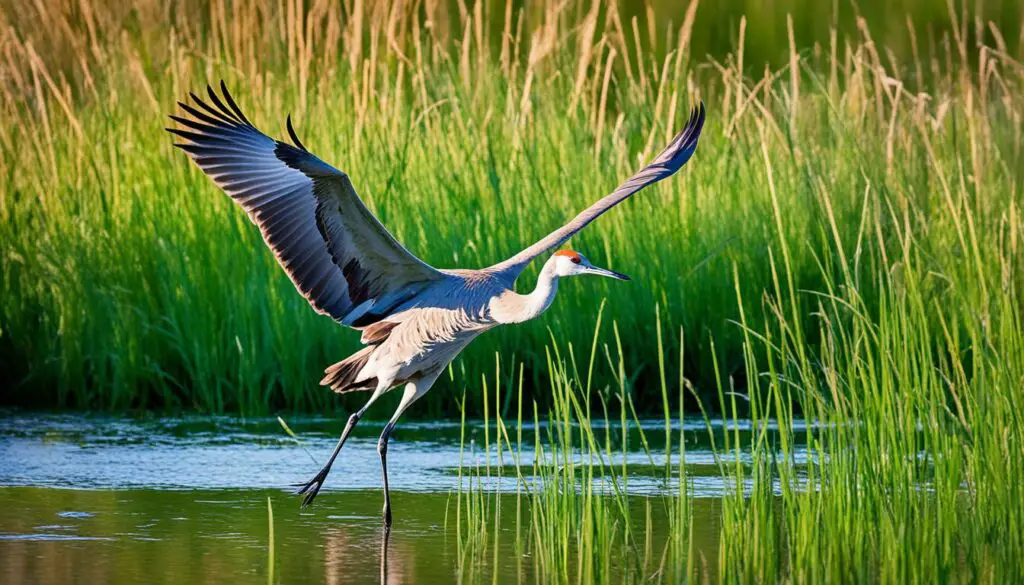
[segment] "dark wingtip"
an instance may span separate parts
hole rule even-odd
[[[686,126],[681,134],[684,138],[682,142],[686,145],[695,144],[699,138],[705,121],[706,111],[703,100],[699,100],[698,105],[692,109],[690,118]]]
[[[237,119],[234,112],[224,104],[220,98],[211,86],[207,84],[207,92],[210,99],[223,116],[233,124],[239,125],[244,123],[241,120]]]
[[[294,145],[300,149],[305,152],[309,152],[308,150],[302,143],[297,136],[292,124],[290,113],[286,119],[286,125],[287,131]]]
[[[197,94],[190,90],[188,94],[194,104],[204,110],[209,111],[209,107]],[[182,104],[184,106],[188,104]]]
[[[211,85],[207,84],[206,86],[207,94],[210,100],[216,104],[219,102],[219,98],[218,98],[216,93],[213,89]]]
[[[234,117],[223,105],[210,86],[207,85],[208,94],[213,105],[208,104],[191,91],[189,95],[198,108],[202,109],[206,114],[197,117],[206,121],[214,120],[213,125],[227,125],[231,127],[238,126],[241,122]],[[196,116],[195,109],[182,104],[183,109]]]
[[[692,154],[695,149],[700,136],[705,119],[705,108],[702,99],[697,106],[691,107],[687,122],[655,160],[655,162],[666,164],[678,158],[680,154],[685,154],[685,158],[677,163],[680,168]]]
[[[703,100],[700,100],[696,106],[692,109],[690,118],[687,125],[687,129],[691,129],[699,131],[703,125],[705,118],[706,109]]]
[[[226,84],[222,79],[220,82],[221,91],[228,105],[234,114],[245,124],[251,127],[253,126],[235,102],[227,88]]]

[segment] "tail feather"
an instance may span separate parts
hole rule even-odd
[[[324,377],[320,382],[321,385],[328,386],[336,393],[344,393],[353,391],[368,390],[374,389],[377,384],[376,378],[356,382],[357,377],[365,366],[376,346],[370,346],[327,368]]]

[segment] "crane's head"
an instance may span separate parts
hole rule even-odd
[[[586,274],[605,276],[620,280],[626,281],[631,280],[629,276],[610,270],[594,266],[588,259],[576,251],[570,250],[559,250],[554,256],[556,274],[560,277],[572,276]]]

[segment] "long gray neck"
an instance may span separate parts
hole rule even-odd
[[[537,317],[545,311],[550,306],[554,299],[557,292],[559,276],[556,273],[556,261],[553,255],[545,264],[539,275],[537,284],[533,292],[527,295],[527,307],[530,313],[524,320],[532,319]]]
[[[501,323],[520,323],[530,320],[539,316],[550,306],[556,295],[559,277],[556,273],[556,261],[554,256],[546,262],[539,275],[537,284],[534,290],[525,296],[514,293],[504,295],[493,302],[491,307],[494,318]]]

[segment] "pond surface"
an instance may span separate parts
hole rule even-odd
[[[345,447],[314,507],[302,510],[289,485],[312,477],[329,453],[345,420],[305,419],[287,421],[300,440],[287,435],[275,418],[247,420],[219,417],[151,418],[142,419],[0,412],[0,583],[181,583],[268,582],[270,559],[268,500],[272,503],[274,522],[274,583],[446,583],[456,581],[459,562],[454,522],[460,452],[465,466],[484,465],[488,455],[482,449],[484,425],[467,425],[465,436],[457,423],[403,423],[393,434],[388,457],[396,526],[385,543],[381,526],[380,469],[376,446],[380,424],[363,420]],[[724,492],[703,420],[677,422],[688,438],[684,461],[692,481],[694,537],[706,559],[717,558],[719,499]],[[661,459],[647,457],[637,437],[626,458],[632,503],[642,509],[645,498],[664,490],[663,421],[642,422],[653,451],[661,450]],[[512,537],[499,540],[498,566],[492,568],[503,583],[529,578],[511,545]],[[515,481],[494,479],[484,482],[484,488],[514,502]],[[515,532],[515,523],[503,518],[500,531]],[[524,437],[524,464],[534,441]]]

